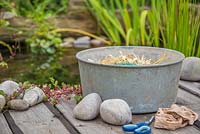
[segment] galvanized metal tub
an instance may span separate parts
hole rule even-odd
[[[123,46],[115,46],[113,47],[105,47],[89,49],[79,52],[76,56],[78,60],[82,88],[84,96],[90,93],[96,92],[101,96],[103,100],[114,98],[119,98],[125,100],[129,105],[132,109],[132,113],[144,113],[155,112],[160,107],[169,107],[175,101],[177,94],[178,87],[178,83],[180,76],[180,72],[182,63],[184,56],[182,53],[172,50],[161,48],[150,47],[130,46],[129,47]],[[131,54],[133,53],[140,56],[144,55],[146,58],[150,58],[155,61],[157,59],[165,52],[166,56],[164,60],[159,64],[140,66],[109,65],[101,64],[97,62],[93,62],[92,60],[97,61],[111,54],[115,56],[119,55],[119,50],[124,54]]]

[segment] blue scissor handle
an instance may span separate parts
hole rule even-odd
[[[134,132],[134,130],[138,128],[138,125],[134,124],[126,124],[128,125],[123,125],[122,127],[123,131],[130,132]]]
[[[122,127],[123,131],[128,132],[134,132],[134,134],[151,134],[151,129],[146,122],[142,122],[142,123],[135,124],[131,124],[123,125]]]
[[[150,124],[147,122],[140,122],[142,123],[135,124],[131,124],[123,125],[122,128],[123,130],[128,132],[132,132],[138,128],[140,128],[142,126],[147,126]]]
[[[151,134],[151,128],[148,126],[144,126],[146,125],[142,126],[138,128],[134,131],[134,134]]]
[[[149,126],[152,122],[154,120],[154,116],[152,116],[149,121],[147,121],[135,124],[131,124],[123,125],[122,127],[123,131],[128,132],[134,132],[134,134],[151,134],[151,128]]]

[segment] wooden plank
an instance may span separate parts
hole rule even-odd
[[[200,120],[200,97],[194,96],[196,95],[191,94],[184,90],[180,89],[179,89],[177,97],[177,99],[176,103],[180,105],[183,105],[189,108],[190,108],[197,113],[198,113],[199,117]]]
[[[15,122],[8,111],[6,111],[4,112],[4,116],[6,119],[7,123],[8,123],[11,130],[14,134],[24,134],[21,129],[17,126]]]
[[[69,132],[61,122],[55,117],[54,116],[42,102],[41,104],[39,104],[30,108],[29,110],[25,111],[9,111],[10,115],[11,115],[15,122],[18,126],[23,132],[25,134],[70,134]]]
[[[70,132],[73,134],[79,134],[79,131],[78,133],[77,129],[74,128],[71,123],[67,120],[66,119],[62,113],[56,108],[51,104],[48,102],[46,102],[44,103],[51,112],[58,118],[69,131]]]
[[[9,127],[3,114],[1,112],[0,115],[0,134],[12,134],[12,132]]]
[[[200,96],[200,82],[195,82],[185,81],[181,80],[180,82],[179,80],[179,87],[193,94],[198,96],[199,98]]]
[[[92,121],[82,121],[78,120],[73,117],[72,109],[74,108],[75,104],[72,102],[66,102],[62,100],[60,104],[56,105],[56,106],[72,124],[75,128],[76,127],[81,134],[94,134],[92,133],[101,134],[122,134],[123,132],[120,126],[114,126],[104,123],[100,118],[100,117]],[[200,98],[189,93],[185,91],[180,89],[178,92],[177,103],[180,105],[184,105],[192,109],[200,115]],[[152,132],[154,134],[195,134],[200,133],[200,131],[194,127],[193,126],[189,126],[173,131],[165,130],[161,129],[157,129],[153,127],[154,123],[151,124]],[[140,115],[133,115],[133,123],[137,123],[148,120],[154,114],[144,114]]]

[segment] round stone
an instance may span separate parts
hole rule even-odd
[[[132,114],[129,106],[124,100],[118,99],[108,99],[110,100],[106,100],[101,104],[100,109],[100,113],[101,117],[103,120],[104,121],[110,124],[115,125],[122,125],[130,123],[132,119]]]
[[[184,59],[182,66],[181,75],[181,79],[184,80],[195,81],[199,81],[200,79],[200,58],[194,57],[188,57]]]
[[[81,48],[89,48],[90,46],[90,37],[86,36],[82,36],[84,37],[80,37],[76,39],[73,43],[74,43],[74,47]]]
[[[31,106],[32,106],[39,103],[43,101],[44,96],[45,98],[45,93],[42,91],[43,90],[37,87],[31,87],[30,89],[26,90],[26,91],[24,95],[23,100],[24,100]]]
[[[19,111],[23,110],[27,110],[29,108],[29,104],[24,100],[20,99],[15,99],[8,102],[8,104],[9,108],[15,110],[21,110]]]
[[[91,120],[95,118],[99,115],[100,110],[100,106],[102,102],[101,97],[96,93],[93,93],[89,94],[82,99],[79,103],[80,104],[77,104],[73,110],[73,114],[75,118],[82,120]]]
[[[89,42],[91,42],[91,45],[96,47],[105,45],[105,43],[101,40],[97,39],[93,39]]]
[[[11,80],[9,80],[2,82],[0,85],[0,90],[3,90],[5,94],[6,93],[8,95],[12,95],[12,94],[20,89],[19,84]]]
[[[73,46],[73,42],[76,40],[72,37],[68,37],[63,39],[64,42],[59,45],[62,47],[72,47]]]

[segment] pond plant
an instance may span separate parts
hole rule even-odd
[[[200,40],[199,36],[200,32],[200,12],[199,8],[195,6],[196,1],[186,0],[160,0],[162,1],[154,0],[149,1],[143,0],[124,0],[120,1],[116,0],[86,0],[86,3],[96,18],[101,28],[106,35],[110,38],[114,45],[146,45],[150,46],[163,47],[177,50],[183,52],[187,56],[200,56]]]

